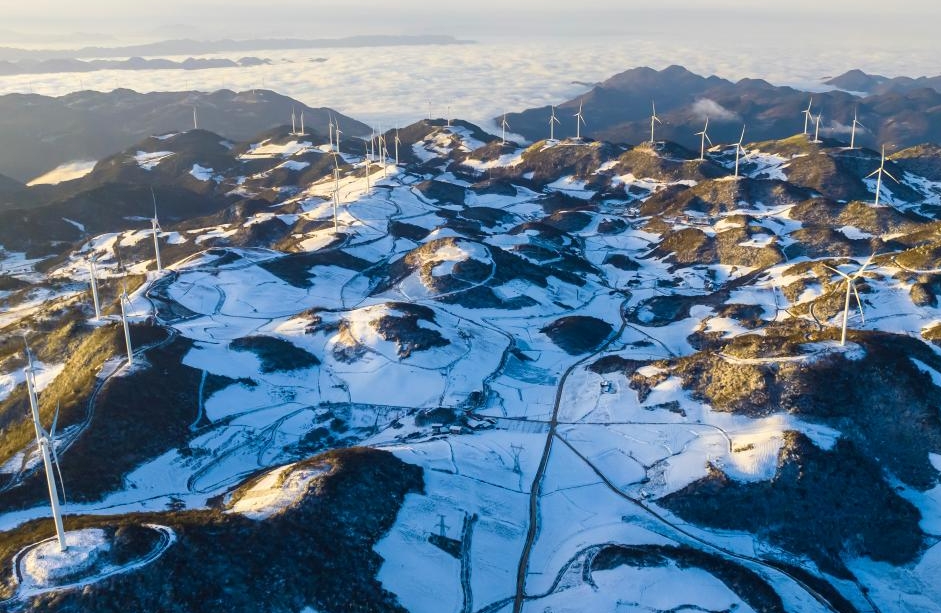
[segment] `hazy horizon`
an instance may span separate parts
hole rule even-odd
[[[82,45],[92,43],[107,46],[170,38],[258,38],[281,37],[328,38],[368,34],[412,35],[419,34],[442,34],[483,39],[508,36],[567,37],[671,34],[694,40],[708,41],[725,36],[730,45],[743,47],[769,38],[783,40],[799,35],[803,39],[830,35],[832,45],[866,41],[876,47],[922,42],[937,49],[933,29],[941,18],[941,5],[924,0],[905,2],[906,10],[870,0],[821,3],[808,0],[796,0],[785,6],[743,6],[732,0],[713,1],[707,6],[694,0],[664,0],[654,3],[621,3],[610,0],[585,0],[576,8],[549,6],[534,0],[522,0],[511,5],[493,0],[480,0],[472,5],[444,6],[424,0],[402,0],[394,4],[373,0],[332,1],[313,5],[302,0],[280,0],[264,3],[248,0],[188,2],[172,0],[147,5],[110,0],[64,5],[58,0],[37,0],[1,9],[0,46]]]

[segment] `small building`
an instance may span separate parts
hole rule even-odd
[[[614,388],[612,382],[608,380],[604,380],[600,382],[601,393],[607,394],[614,393]]]
[[[434,423],[436,424],[431,424],[432,432],[435,434],[441,434],[445,432],[445,427],[444,425],[439,423]]]
[[[459,425],[452,425],[449,429],[450,434],[455,435],[459,435],[463,433],[463,427]]]

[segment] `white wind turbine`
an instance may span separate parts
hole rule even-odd
[[[90,278],[89,280],[95,314],[96,321],[101,319],[100,305],[97,280],[97,271],[94,258],[89,258],[88,262]]]
[[[335,167],[333,171],[334,179],[335,183],[333,197],[333,207],[334,229],[334,235],[338,234],[338,219],[339,197],[339,187],[340,169],[338,163],[338,159],[336,155],[334,157]]]
[[[803,134],[808,135],[809,122],[812,116],[811,109],[812,109],[813,97],[811,97],[807,109],[801,112],[804,116],[805,121]]]
[[[734,176],[737,177],[739,176],[739,169],[740,155],[745,152],[743,145],[745,130],[746,126],[743,125],[743,128],[740,139],[736,145],[736,152],[735,165]]]
[[[370,169],[369,148],[368,144],[364,143],[364,166],[366,182],[366,188],[367,194],[371,188],[370,185]]]
[[[660,123],[662,126],[662,122],[656,113],[655,103],[656,102],[652,101],[652,111],[650,129],[650,133],[651,135],[650,140],[651,146],[655,141],[654,136],[655,128],[655,124]]]
[[[194,104],[193,109],[193,129],[196,130],[198,129],[197,107]]]
[[[583,111],[583,103],[581,100],[578,111],[574,116],[576,119],[576,140],[581,140],[580,130],[582,125],[588,126],[584,118]]]
[[[872,262],[876,255],[874,252],[859,269],[856,273],[849,275],[835,268],[825,265],[825,267],[843,277],[847,285],[846,290],[840,346],[844,346],[846,340],[848,319],[850,307],[850,299],[851,293],[855,296],[863,323],[865,323],[865,318],[862,303],[856,287],[856,282],[863,274]]]
[[[379,158],[381,162],[383,169],[383,177],[386,178],[388,177],[387,152],[386,145],[386,140],[384,135],[380,133],[378,137],[378,150]]]
[[[815,129],[814,138],[812,142],[816,144],[821,143],[819,136],[820,125],[822,117],[822,113],[818,113],[815,120]]]
[[[549,120],[549,128],[550,134],[549,138],[550,142],[555,142],[554,133],[554,126],[561,123],[556,116],[555,112],[555,108],[553,105],[551,108],[551,114]]]
[[[855,138],[857,127],[866,128],[858,120],[858,108],[854,110],[854,117],[852,125],[851,134],[851,138],[850,149],[855,149]]]
[[[506,130],[510,127],[508,123],[506,113],[504,113],[501,123],[502,135],[501,141],[501,145],[506,145]]]
[[[338,120],[337,120],[334,131],[335,135],[336,146],[335,150],[338,154],[340,150],[340,139],[342,132],[340,128]]]
[[[154,242],[157,271],[162,272],[162,263],[159,244],[158,231],[162,231],[159,225],[157,213],[157,205],[153,189],[151,189],[154,208],[154,216],[151,221],[152,221],[153,240]]]
[[[49,433],[41,425],[35,378],[35,373],[31,353],[27,344],[26,351],[27,363],[25,374],[32,418],[38,446],[41,454],[46,475],[51,507],[60,551],[66,551],[65,532],[63,525],[61,513],[59,495],[52,467],[53,460],[58,470],[59,482],[63,483],[59,462],[55,448],[55,433],[58,416],[58,407]],[[64,483],[63,485],[63,501],[64,499]]]
[[[297,134],[296,129],[296,116],[294,108],[292,107],[291,117],[292,127],[291,131],[291,135],[295,135]]]
[[[329,133],[329,150],[332,151],[334,150],[333,133],[333,120],[331,115],[328,127]]]
[[[300,135],[303,136],[305,135],[304,114],[304,111],[302,110],[300,114]]]
[[[127,316],[127,307],[130,302],[127,292],[126,283],[119,299],[121,310],[122,321],[126,344],[128,362],[128,366],[133,365],[133,351]]]
[[[885,146],[882,147],[882,154],[880,166],[874,171],[865,177],[868,179],[877,174],[877,181],[874,206],[878,206],[879,204],[883,174],[887,176],[897,183],[900,183],[894,176],[885,169],[885,162],[886,158],[885,151]]]
[[[400,162],[399,153],[399,146],[401,142],[399,135],[399,131],[396,127],[394,140],[395,154],[395,163],[398,167]]]
[[[705,123],[703,131],[695,133],[695,135],[701,135],[701,154],[699,160],[704,162],[705,145],[708,140],[711,147],[713,144],[707,132],[708,128],[709,120],[707,116]]]

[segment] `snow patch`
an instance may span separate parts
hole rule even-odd
[[[270,471],[241,495],[230,507],[229,512],[238,513],[255,520],[264,520],[293,506],[303,499],[313,482],[329,472],[328,467],[322,466],[312,468],[296,469],[296,464],[289,465]]]

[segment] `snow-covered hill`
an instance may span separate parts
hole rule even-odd
[[[924,152],[894,155],[887,168],[902,182],[882,185],[880,206],[872,203],[879,153],[797,138],[748,144],[734,177],[734,149],[720,145],[706,151],[706,161],[672,142],[633,147],[568,139],[518,147],[464,122],[425,121],[384,135],[388,154],[364,157],[363,142],[273,131],[243,143],[226,143],[206,132],[151,139],[101,164],[82,179],[89,190],[112,189],[117,183],[169,185],[213,206],[171,209],[159,234],[165,270],[156,271],[149,219],[112,215],[93,229],[61,202],[56,214],[75,231],[68,244],[34,241],[29,250],[0,251],[0,412],[6,440],[0,445],[2,561],[50,534],[45,486],[25,409],[20,333],[26,332],[42,365],[41,414],[46,420],[61,401],[57,446],[67,490],[67,526],[84,529],[146,523],[168,527],[176,540],[147,564],[156,582],[131,571],[69,591],[24,592],[16,574],[4,578],[4,606],[34,610],[110,610],[128,601],[148,611],[193,606],[189,580],[171,569],[185,558],[208,564],[214,587],[198,606],[209,611],[249,610],[251,601],[277,611],[403,610],[415,612],[698,610],[775,611],[941,611],[936,575],[941,569],[941,428],[936,397],[941,384],[938,183]],[[117,295],[126,283],[135,363],[125,367]],[[96,262],[105,316],[93,322],[87,292],[89,257]],[[230,590],[225,582],[262,566],[273,570]],[[860,309],[838,273],[853,274],[871,260],[856,282]],[[846,298],[852,298],[847,344],[839,344]],[[247,536],[267,542],[259,552]]]

